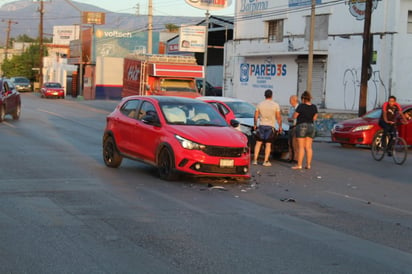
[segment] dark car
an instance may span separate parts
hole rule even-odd
[[[373,110],[360,117],[352,119],[345,120],[334,125],[334,126],[331,132],[331,137],[333,142],[340,143],[342,146],[371,145],[375,135],[380,133],[382,130],[378,123],[382,113],[381,107]],[[410,121],[406,124],[402,124],[398,126],[400,137],[404,138],[408,145],[412,145],[412,124]],[[406,117],[412,117],[412,105],[400,105]]]
[[[0,79],[0,122],[4,121],[6,116],[6,115],[10,114],[14,120],[18,120],[20,118],[21,110],[21,100],[19,92],[9,86],[9,81],[7,80]]]
[[[107,122],[103,137],[103,158],[106,165],[110,167],[118,167],[121,163],[123,157],[141,161],[157,167],[161,178],[169,180],[175,179],[177,173],[184,173],[199,176],[234,177],[242,179],[250,179],[250,155],[246,136],[233,127],[237,121],[233,120],[231,127],[226,121],[211,105],[196,99],[168,96],[130,96],[125,98],[107,118]]]
[[[222,96],[222,87],[217,87],[213,86],[208,82],[206,80],[206,90],[204,95],[207,96]],[[200,93],[202,94],[203,80],[204,79],[196,79],[196,85],[199,92]]]
[[[222,115],[228,122],[233,119],[238,120],[240,124],[238,128],[241,131],[248,137],[249,145],[253,153],[255,142],[255,135],[253,130],[254,120],[254,116],[256,107],[248,102],[237,98],[205,96],[196,98],[207,102],[215,107]],[[288,134],[289,126],[284,123],[282,125],[283,133],[279,135],[275,139],[272,144],[272,153],[274,156],[278,156],[289,151],[288,138]],[[276,129],[278,125],[274,125]]]
[[[30,80],[25,77],[11,77],[10,79],[14,85],[16,87],[17,91],[22,92],[27,92],[32,91],[32,86]]]

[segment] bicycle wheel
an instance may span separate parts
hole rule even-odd
[[[406,161],[408,152],[408,147],[406,142],[403,138],[399,137],[396,137],[393,142],[392,151],[393,154],[392,154],[394,162],[399,165],[401,165]]]
[[[375,135],[373,139],[372,144],[371,150],[372,156],[376,161],[378,161],[382,160],[385,154],[385,149],[382,144],[382,137],[383,133],[382,131],[378,131]]]

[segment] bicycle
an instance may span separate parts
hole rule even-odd
[[[386,148],[383,144],[383,131],[381,130],[376,133],[372,143],[371,151],[373,158],[377,161],[381,161],[386,153],[388,156],[392,156],[393,159],[396,164],[401,165],[406,161],[408,152],[408,147],[406,141],[401,137],[399,137],[399,133],[397,127],[398,124],[393,124],[390,128],[386,137]]]

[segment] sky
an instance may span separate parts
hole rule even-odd
[[[153,11],[154,15],[177,16],[198,16],[200,17],[205,16],[205,10],[200,9],[192,7],[183,0],[152,0],[153,6]],[[140,14],[143,15],[148,13],[148,0],[78,0],[75,2],[80,2],[97,6],[113,12],[122,12],[127,13],[136,14],[138,5],[140,8]],[[225,9],[217,11],[210,11],[210,15],[223,16],[234,16],[234,0],[233,0],[232,5]],[[7,3],[13,2],[16,0],[0,0],[0,6]],[[32,0],[26,0],[29,1],[34,1]]]

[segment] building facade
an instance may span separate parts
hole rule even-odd
[[[263,91],[268,88],[274,91],[275,98],[282,105],[287,105],[290,95],[300,95],[306,88],[309,49],[311,0],[236,0],[234,40],[225,44],[224,95],[236,97],[255,103],[263,100]],[[320,108],[354,111],[359,108],[359,99],[362,59],[365,0],[316,0],[315,14],[314,57],[312,83],[313,102]],[[373,8],[371,24],[371,34],[373,38],[373,58],[371,77],[368,83],[367,106],[368,110],[381,105],[389,95],[396,95],[400,103],[412,103],[412,94],[410,90],[412,78],[407,76],[412,64],[412,0],[373,0]]]

